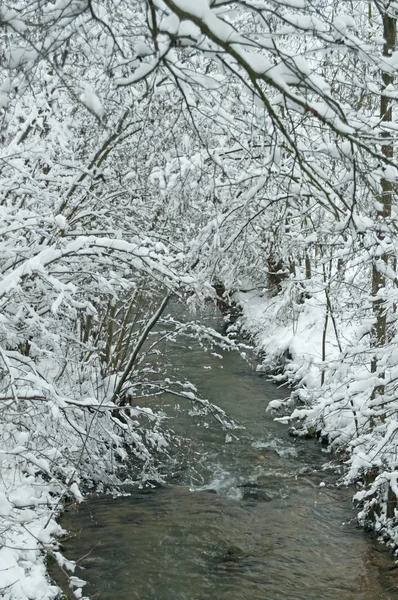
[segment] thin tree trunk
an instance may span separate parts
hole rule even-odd
[[[375,316],[375,322],[372,332],[372,340],[375,348],[382,348],[387,342],[387,316],[383,298],[377,298],[379,291],[386,286],[386,278],[374,262],[372,269],[372,283],[373,309]],[[376,234],[379,242],[384,238],[383,226],[386,219],[391,216],[391,210],[394,186],[389,179],[381,178],[381,194],[378,200],[380,204],[375,218],[378,225]],[[392,17],[385,13],[383,17],[383,30],[385,42],[383,48],[383,56],[390,57],[395,48],[396,40],[396,18]],[[382,72],[382,86],[380,106],[380,116],[381,122],[391,122],[393,117],[391,100],[383,91],[393,82],[394,78],[392,74]],[[393,143],[389,142],[390,134],[386,130],[381,136],[386,140],[381,150],[385,158],[392,159],[394,152]],[[377,353],[375,353],[371,365],[371,372],[376,373],[378,369]],[[384,385],[378,385],[373,391],[373,397],[384,393]],[[387,265],[390,257],[384,252],[379,258]],[[383,378],[385,373],[379,373],[379,377]]]
[[[305,257],[305,267],[306,279],[309,280],[312,278],[312,272],[310,256],[306,250]]]
[[[159,307],[147,322],[143,331],[133,350],[129,360],[112,396],[111,402],[119,404],[123,404],[120,398],[123,386],[133,369],[135,361],[139,353],[149,334],[163,313],[172,295],[170,291],[163,299]]]

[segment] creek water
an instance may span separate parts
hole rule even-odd
[[[274,421],[265,409],[270,400],[287,394],[269,382],[236,352],[206,351],[197,342],[181,339],[164,347],[170,366],[181,381],[186,378],[195,384],[206,397],[221,407],[246,428],[232,431],[236,438],[226,442],[226,432],[209,416],[202,418],[190,415],[192,408],[187,401],[166,395],[157,399],[154,408],[160,406],[171,418],[170,425],[184,440],[167,472],[169,485],[153,489],[134,490],[129,496],[116,498],[98,497],[64,513],[60,524],[71,533],[62,546],[67,558],[79,560],[76,575],[88,581],[83,593],[101,600],[287,600],[398,600],[398,579],[387,551],[355,524],[355,514],[351,502],[353,491],[334,486],[338,477],[335,471],[325,467],[333,458],[315,441],[300,441],[289,437],[287,427]],[[209,309],[204,318],[208,326],[221,327],[220,315]]]

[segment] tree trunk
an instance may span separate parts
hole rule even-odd
[[[383,347],[387,340],[387,317],[383,298],[376,298],[378,291],[386,286],[386,279],[374,261],[372,269],[372,282],[373,310],[376,318],[372,333],[372,340],[375,348]],[[377,229],[376,233],[378,241],[382,241],[384,236],[383,227],[386,221],[391,215],[392,202],[394,187],[393,183],[385,178],[381,178],[381,194],[378,199],[379,205],[376,216]],[[383,17],[383,30],[385,42],[383,48],[383,56],[390,57],[395,48],[396,40],[396,18],[392,17],[385,13]],[[394,78],[392,74],[382,72],[382,85],[380,107],[380,116],[381,122],[392,122],[392,100],[385,95],[384,90],[393,82]],[[391,134],[387,131],[383,131],[382,136],[386,141],[382,148],[383,156],[392,160],[394,152],[393,143],[388,141]],[[373,373],[377,373],[377,354],[372,358],[371,369]],[[384,393],[384,385],[378,385],[373,391],[373,396]],[[384,252],[379,258],[387,265],[390,257]],[[379,377],[384,377],[384,373],[379,373]]]

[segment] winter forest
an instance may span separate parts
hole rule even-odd
[[[46,575],[45,560],[49,553],[65,570],[68,566],[57,546],[58,516],[65,500],[80,502],[89,489],[116,489],[127,480],[142,484],[162,482],[161,468],[177,439],[162,412],[152,409],[148,399],[168,392],[213,419],[224,432],[234,432],[234,420],[191,383],[171,376],[159,341],[188,336],[209,348],[235,352],[250,344],[258,354],[259,369],[280,386],[280,400],[272,400],[267,410],[297,436],[318,437],[344,467],[340,483],[351,484],[359,523],[373,529],[393,549],[398,546],[398,224],[397,220],[398,148],[398,52],[396,48],[398,2],[387,0],[3,0],[0,6],[0,526],[0,595],[8,600],[55,598],[58,592]],[[197,323],[194,313],[210,302],[240,315],[222,334]],[[171,301],[192,316],[188,321],[168,315]],[[76,577],[74,594],[81,598],[82,590]]]

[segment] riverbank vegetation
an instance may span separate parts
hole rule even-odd
[[[80,501],[83,485],[115,485],[126,477],[125,464],[135,463],[135,480],[156,480],[158,459],[171,441],[161,417],[139,401],[172,385],[174,392],[202,405],[227,426],[226,415],[202,400],[187,382],[170,382],[150,333],[164,315],[171,295],[193,306],[224,293],[219,303],[233,299],[242,306],[241,326],[251,333],[264,356],[264,369],[282,368],[280,378],[295,388],[287,404],[296,428],[313,428],[346,457],[346,482],[357,482],[361,517],[395,546],[397,539],[397,338],[396,107],[396,24],[398,4],[392,0],[337,2],[333,0],[264,0],[260,1],[188,0],[56,0],[52,2],[4,2],[0,10],[0,113],[1,117],[0,256],[1,471],[0,512],[5,524],[2,530],[0,589],[5,598],[53,598],[57,591],[45,579],[43,550],[51,551],[62,564],[54,542],[59,501],[67,495]],[[236,343],[196,329],[195,334],[233,347]],[[175,336],[181,324],[168,322],[163,335]]]

